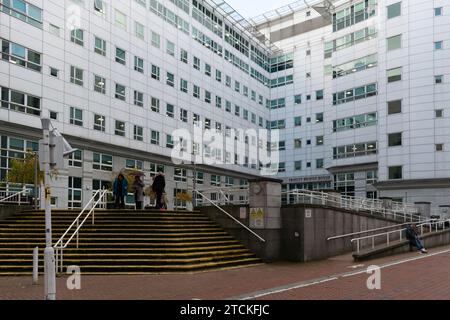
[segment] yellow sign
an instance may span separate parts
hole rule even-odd
[[[263,228],[264,226],[264,212],[263,208],[251,208],[250,211],[250,227],[257,228]]]

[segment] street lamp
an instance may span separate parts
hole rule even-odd
[[[43,139],[39,141],[39,153],[40,167],[44,169],[45,176],[44,180],[45,200],[45,224],[46,246],[44,252],[44,260],[45,294],[46,300],[56,300],[56,275],[54,249],[52,243],[51,216],[51,191],[50,187],[51,179],[50,172],[53,170],[64,167],[64,157],[68,156],[75,151],[59,132],[53,127],[49,118],[42,118],[41,120],[43,132]],[[49,129],[51,125],[52,130]]]

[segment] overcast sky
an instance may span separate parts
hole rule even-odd
[[[250,18],[258,16],[264,13],[291,3],[296,1],[294,0],[225,0],[229,5],[245,18]]]

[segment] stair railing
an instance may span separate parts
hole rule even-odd
[[[253,235],[263,242],[266,242],[266,240],[264,239],[248,227],[234,217],[218,205],[213,201],[206,196],[201,192],[197,190],[194,190],[194,194],[195,193],[199,195],[204,199],[215,207],[220,211],[224,213],[238,224],[248,231]]]
[[[28,189],[24,189],[20,191],[12,194],[8,196],[8,192],[7,191],[3,192],[1,192],[0,197],[0,203],[8,204],[11,203],[21,205],[22,203],[22,196],[25,196],[29,194],[30,192],[30,190]],[[2,198],[1,195],[4,194],[4,195]]]
[[[390,238],[391,234],[399,233],[399,241],[402,241],[403,233],[407,228],[401,228],[401,229],[365,236],[351,239],[351,243],[356,242],[356,248],[357,248],[356,252],[359,253],[361,249],[361,241],[370,239],[372,249],[375,249],[375,238],[382,237],[386,237],[386,245],[390,244],[391,240]],[[443,219],[441,220],[431,220],[418,224],[417,227],[420,227],[420,235],[424,235],[424,226],[429,226],[429,233],[431,233],[446,229],[447,225],[450,221],[450,219]],[[434,231],[432,230],[434,225]]]
[[[75,236],[76,238],[76,248],[79,249],[79,232],[89,217],[92,216],[92,225],[96,224],[95,223],[95,210],[97,207],[101,208],[106,201],[108,190],[97,190],[89,201],[80,213],[61,237],[54,246],[56,261],[56,267],[58,272],[63,272],[63,252],[71,242]],[[73,232],[69,234],[69,233],[75,226],[76,228]],[[65,240],[66,236],[69,239]],[[83,220],[80,222],[81,218]]]

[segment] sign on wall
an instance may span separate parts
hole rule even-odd
[[[264,212],[263,208],[250,208],[250,227],[253,228],[264,228]]]

